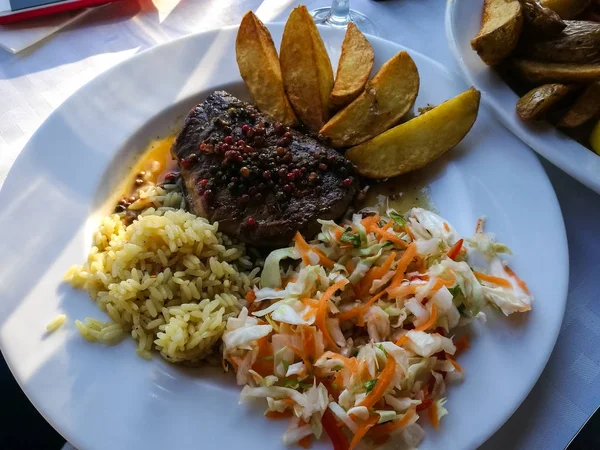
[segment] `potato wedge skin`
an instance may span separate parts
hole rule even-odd
[[[236,38],[236,59],[240,73],[256,105],[261,111],[288,126],[296,124],[297,118],[285,93],[279,61],[276,49],[269,31],[253,12],[249,11],[243,16]]]
[[[313,20],[305,6],[299,6],[291,12],[284,29],[280,50],[280,62],[284,87],[294,111],[300,120],[312,131],[316,133],[329,118],[329,95],[333,86],[333,70],[326,49]]]
[[[600,62],[600,23],[588,21],[564,21],[567,26],[559,35],[553,38],[541,40],[536,39],[526,40],[519,47],[519,55],[534,60],[544,62],[569,63],[576,63],[587,64]]]
[[[546,7],[554,11],[563,19],[570,19],[575,17],[582,12],[591,4],[591,0],[541,0],[540,2],[542,6]]]
[[[374,52],[370,43],[352,21],[347,28],[343,43],[333,88],[329,98],[330,108],[335,110],[344,107],[354,100],[364,89],[374,64]]]
[[[471,40],[471,46],[485,63],[492,66],[499,63],[511,54],[518,42],[523,26],[523,20],[522,7],[518,0],[485,0],[482,23],[479,33]]]
[[[395,127],[369,141],[348,150],[345,156],[357,166],[357,170],[366,177],[378,179],[387,178],[399,175],[421,168],[439,157],[459,143],[469,131],[476,120],[480,102],[480,92],[472,88],[466,91],[419,116]]]
[[[543,119],[544,114],[554,105],[568,94],[570,90],[568,86],[556,83],[539,86],[531,90],[519,99],[516,108],[517,113],[521,120],[525,121],[538,120]]]
[[[566,26],[564,22],[556,12],[543,6],[535,0],[519,0],[522,7],[524,19],[524,31],[534,39],[545,38],[550,38],[559,35]]]
[[[514,59],[512,64],[518,75],[526,81],[536,84],[547,83],[577,83],[588,84],[600,80],[600,63],[590,64],[547,63],[524,59]]]
[[[596,117],[600,116],[600,81],[589,85],[580,95],[575,102],[567,112],[560,120],[557,125],[564,128],[574,128],[582,125]]]
[[[324,125],[319,134],[329,145],[337,148],[357,145],[370,139],[385,131],[398,123],[401,119],[413,106],[418,93],[420,81],[417,67],[408,53],[403,51],[397,54],[384,64],[375,75],[367,84],[364,91],[349,105],[340,111]]]

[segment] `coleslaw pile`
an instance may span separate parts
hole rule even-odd
[[[283,437],[284,443],[308,446],[313,436],[319,438],[325,429],[336,449],[353,449],[362,441],[379,444],[394,435],[394,444],[415,447],[423,438],[424,432],[416,422],[423,414],[437,427],[441,418],[448,413],[445,406],[446,383],[463,378],[463,369],[454,359],[469,344],[466,336],[456,339],[452,331],[476,319],[486,320],[481,308],[488,302],[507,315],[530,310],[533,298],[525,285],[497,255],[511,251],[483,231],[483,219],[479,220],[474,238],[463,240],[451,225],[434,213],[415,207],[403,216],[389,207],[383,197],[375,208],[367,208],[341,224],[321,220],[322,229],[316,240],[309,244],[297,233],[293,247],[273,251],[265,261],[261,282],[247,297],[248,305],[237,318],[229,318],[223,338],[224,359],[235,369],[238,384],[244,385],[240,402],[255,398],[266,398],[268,418],[290,417],[290,425]],[[474,271],[467,262],[467,246],[485,256],[487,271]]]

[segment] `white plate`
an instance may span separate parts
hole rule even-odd
[[[471,50],[470,41],[477,34],[481,21],[484,0],[448,0],[446,10],[446,32],[451,51],[468,83],[473,85],[482,92],[482,98],[492,109],[500,121],[510,130],[534,150],[552,163],[596,192],[600,193],[600,156],[559,131],[547,122],[525,123],[516,114],[516,104],[519,97],[501,78],[493,69],[483,63],[475,51]]]
[[[108,319],[86,295],[61,284],[61,277],[71,264],[83,262],[90,245],[91,225],[101,203],[127,168],[126,161],[150,139],[162,135],[197,102],[219,87],[246,96],[234,59],[235,28],[228,28],[183,38],[135,56],[94,79],[61,105],[36,132],[14,165],[0,193],[0,287],[0,345],[14,375],[35,406],[56,429],[78,449],[116,449],[215,448],[280,449],[280,436],[286,424],[264,420],[261,407],[237,406],[239,391],[231,375],[224,375],[217,369],[185,369],[165,363],[159,356],[148,362],[136,356],[132,339],[112,348],[85,342],[78,334],[72,321],[89,316]],[[439,431],[429,430],[422,448],[467,449],[481,444],[509,417],[534,385],[550,354],[559,330],[565,305],[568,273],[568,258],[564,227],[557,200],[539,162],[514,136],[492,123],[484,112],[464,142],[426,172],[434,204],[464,235],[472,235],[477,217],[487,214],[490,229],[515,250],[514,268],[528,282],[537,299],[531,313],[508,319],[492,313],[486,326],[475,327],[472,349],[459,359],[467,371],[466,381],[450,388],[448,406],[451,412]],[[411,51],[421,75],[421,91],[416,106],[439,103],[465,89],[465,85],[436,62]],[[380,39],[371,38],[379,66],[402,47]],[[333,61],[337,61],[343,36],[338,30],[321,30]],[[45,335],[45,325],[60,313],[68,314],[68,324],[51,335]],[[282,24],[270,25],[276,43],[280,42]]]

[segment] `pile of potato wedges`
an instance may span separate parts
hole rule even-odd
[[[345,153],[363,176],[378,179],[393,177],[423,167],[457,145],[470,130],[477,117],[481,93],[471,89],[415,117],[411,118],[420,83],[417,66],[407,52],[401,51],[380,67],[371,78],[375,52],[366,37],[351,22],[346,31],[335,76],[332,65],[318,29],[305,6],[299,6],[292,11],[286,23],[278,53],[268,30],[255,14],[249,12],[243,17],[236,39],[236,57],[240,73],[256,106],[276,121],[302,130],[315,136],[324,143]]]
[[[567,133],[600,154],[600,2],[594,0],[485,0],[481,28],[471,42],[472,47],[487,65],[496,66],[509,83],[521,96],[516,106],[517,115],[524,121],[548,120]]]

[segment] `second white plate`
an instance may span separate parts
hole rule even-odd
[[[451,51],[468,83],[473,85],[482,92],[482,100],[490,106],[500,121],[510,130],[534,150],[555,165],[596,192],[600,193],[600,156],[559,131],[547,122],[525,123],[517,116],[515,108],[519,97],[501,78],[493,69],[483,63],[477,54],[470,46],[470,41],[478,32],[481,21],[484,0],[448,0],[446,10],[446,32]]]

